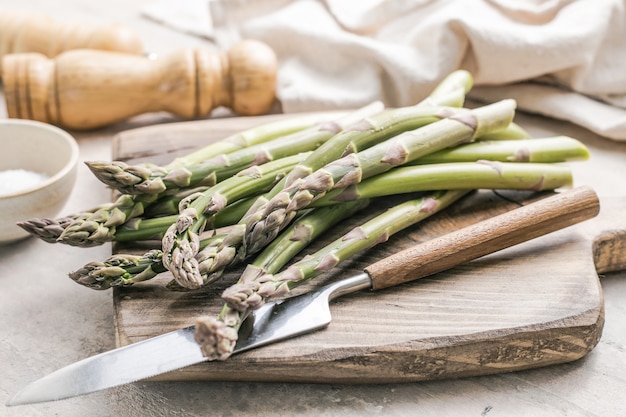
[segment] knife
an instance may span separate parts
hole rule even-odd
[[[365,268],[363,273],[338,281],[306,294],[266,304],[248,317],[241,328],[234,353],[239,353],[326,327],[331,322],[330,301],[342,295],[365,289],[378,290],[414,280],[440,272],[474,259],[572,225],[596,216],[599,211],[599,201],[594,191],[588,187],[578,187],[540,200],[396,253]],[[96,355],[60,369],[28,385],[9,400],[7,406],[37,403],[63,399],[86,394],[129,383],[206,361],[194,339],[194,325]]]

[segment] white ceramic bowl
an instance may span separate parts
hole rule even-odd
[[[0,124],[0,174],[7,171],[14,175],[16,169],[44,174],[46,178],[36,185],[6,193],[0,192],[0,244],[27,237],[28,233],[15,224],[16,222],[33,218],[54,217],[59,214],[69,197],[75,182],[79,151],[76,141],[70,134],[52,125],[35,121],[16,119],[1,119]],[[4,178],[14,176],[4,175]]]

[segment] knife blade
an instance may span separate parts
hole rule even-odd
[[[306,294],[265,304],[248,317],[240,330],[234,353],[239,353],[310,332],[325,327],[331,322],[330,301],[342,295],[365,289],[377,290],[422,278],[466,262],[594,217],[599,211],[599,201],[594,191],[588,187],[579,187],[549,197],[401,251],[366,267],[363,273],[343,279]],[[194,325],[87,358],[60,369],[28,385],[9,400],[7,406],[53,401],[86,394],[130,383],[206,361],[194,339]]]
[[[81,360],[51,373],[33,382],[12,397],[6,405],[10,406],[45,402],[59,400],[87,394],[134,382],[203,362],[207,360],[202,354],[199,346],[194,339],[195,326],[190,326],[118,348]],[[340,295],[371,287],[371,278],[366,274],[362,274],[327,285],[319,290],[298,297],[266,303],[247,318],[240,329],[238,341],[233,352],[235,354],[310,332],[325,326],[331,321],[330,310],[319,303],[325,295],[327,302]]]

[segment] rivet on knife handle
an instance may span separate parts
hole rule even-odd
[[[599,211],[599,201],[594,191],[588,187],[579,187],[541,200],[426,242],[409,248],[368,266],[365,270],[371,277],[373,290],[394,286],[434,274],[483,256],[558,230],[596,216]]]

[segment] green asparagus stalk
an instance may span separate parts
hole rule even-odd
[[[310,207],[322,207],[326,205],[373,198],[447,188],[451,190],[484,189],[506,189],[540,191],[549,190],[571,185],[572,181],[572,172],[568,166],[557,164],[533,163],[502,163],[491,161],[479,161],[470,163],[455,163],[400,167],[385,173],[372,177],[345,189],[332,191],[323,198],[314,202]]]
[[[94,246],[113,241],[117,228],[135,218],[142,216],[148,206],[159,200],[159,195],[143,195],[138,196],[122,195],[112,204],[103,206],[85,219],[78,219],[65,229],[57,241],[74,246],[87,247]],[[228,179],[227,186],[233,182],[232,178],[240,178],[236,181],[241,187],[242,178],[247,174],[241,174]],[[290,165],[304,156],[296,155],[292,159],[284,158],[279,164],[289,160]],[[272,177],[271,181],[267,178],[262,181],[252,182],[258,184],[268,182],[273,183],[276,177]],[[256,172],[252,166],[247,176],[257,176]],[[201,195],[203,193],[197,193],[193,196]],[[218,189],[225,186],[217,185]]]
[[[454,112],[452,108],[432,107],[443,105],[462,105],[466,94],[471,87],[473,81],[470,74],[465,71],[457,71],[442,81],[438,88],[425,100],[414,106],[397,109],[367,118],[344,130],[319,147],[306,160],[299,164],[289,173],[285,182],[277,184],[277,194],[285,185],[289,185],[344,155],[370,147],[402,132],[420,127],[438,121]],[[233,238],[228,241],[239,241],[245,230],[242,226],[232,229]],[[258,205],[258,210],[250,221],[259,217],[266,206]]]
[[[213,158],[270,141],[283,136],[292,134],[309,128],[330,118],[329,114],[323,113],[290,118],[264,124],[239,132],[219,141],[211,143],[199,149],[184,156],[178,157],[173,160],[167,165],[163,166],[147,163],[130,166],[120,161],[106,162],[87,162],[87,165],[102,182],[114,188],[119,184],[130,186],[137,182],[147,180],[149,175],[160,173],[165,175],[169,172],[195,165],[207,160]]]
[[[72,226],[80,230],[82,228],[76,225],[88,220],[107,219],[114,217],[113,213],[119,206],[128,207],[129,197],[124,197],[113,203],[108,203],[77,213],[54,219],[46,218],[38,218],[28,219],[17,224],[32,235],[37,237],[49,243],[56,243],[60,241],[60,237],[68,227]],[[147,204],[140,200],[141,208],[133,213],[141,213],[145,217],[157,217],[177,213],[177,206],[181,200],[190,194],[206,189],[200,187],[195,189],[187,189],[174,193],[164,193],[154,204]],[[108,234],[97,233],[98,241],[88,240],[84,246],[92,246],[115,240],[116,227],[112,226],[108,228]],[[90,226],[95,230],[104,231],[103,227]],[[69,241],[80,247],[82,240],[74,242]],[[133,210],[125,210],[126,214]]]
[[[506,162],[534,162],[551,163],[584,160],[589,159],[589,152],[585,145],[576,139],[565,136],[557,136],[544,138],[485,141],[479,141],[441,150],[415,160],[410,164],[423,164],[453,162],[467,162],[481,160],[488,160]]]
[[[115,202],[102,205],[86,212],[67,216],[57,219],[30,219],[19,224],[23,229],[49,243],[59,242],[80,247],[90,247],[113,241],[117,227],[135,218],[144,214],[149,216],[158,213],[159,207],[149,210],[150,205],[156,202],[160,205],[168,204],[172,206],[172,200],[168,201],[163,194],[156,196],[139,196],[132,199],[122,194]],[[331,115],[323,113],[316,115],[295,117],[262,125],[233,135],[222,141],[213,143],[186,156],[177,158],[163,169],[181,169],[189,165],[220,155],[263,143],[284,135],[303,130],[323,120],[328,120]],[[374,103],[347,119],[348,123],[380,108],[380,103]]]
[[[172,189],[202,185],[211,186],[235,174],[248,166],[260,164],[315,149],[343,128],[367,116],[378,113],[384,108],[381,102],[375,102],[354,112],[330,122],[322,122],[309,128],[287,135],[279,136],[271,140],[218,155],[195,163],[173,168],[146,164],[130,166],[120,161],[92,161],[86,163],[95,176],[108,186],[125,194],[137,195],[146,194],[158,194]]]
[[[156,249],[148,252],[140,256],[125,254],[120,254],[114,255],[102,262],[90,262],[80,269],[70,273],[69,277],[75,282],[86,287],[96,290],[105,290],[114,287],[129,286],[139,282],[148,280],[167,270],[162,264],[162,252]]]
[[[165,196],[147,207],[142,217],[132,217],[122,224],[117,226],[109,226],[106,234],[102,233],[98,234],[98,240],[87,239],[87,246],[93,246],[109,242],[121,242],[151,240],[157,239],[161,240],[165,231],[176,220],[180,201],[184,198],[195,193],[205,191],[206,187],[199,187],[194,189],[185,189],[173,195]],[[108,203],[85,212],[55,219],[41,218],[28,219],[17,224],[33,235],[49,243],[56,243],[60,241],[60,237],[67,228],[77,222],[84,222],[98,210],[111,211],[114,204]],[[213,226],[217,228],[233,225],[239,221],[254,202],[256,198],[252,197],[228,205],[221,211],[215,215]],[[105,230],[104,225],[93,229]]]
[[[473,79],[467,71],[459,70],[452,73],[441,82],[426,99],[415,105],[386,111],[364,119],[347,128],[322,145],[292,171],[287,177],[286,186],[290,186],[293,182],[310,174],[327,164],[345,155],[358,152],[386,140],[403,132],[416,129],[435,122],[447,117],[456,112],[456,108],[463,105],[466,93],[473,87]]]
[[[86,287],[96,290],[106,290],[110,288],[128,286],[151,279],[162,273],[167,271],[162,262],[162,251],[157,249],[153,249],[142,255],[120,254],[116,254],[101,262],[91,262],[85,265],[81,268],[69,274],[69,277],[75,282]],[[213,242],[219,242],[226,236],[222,234],[220,235],[215,235],[203,240],[200,244],[205,246]]]
[[[392,235],[413,225],[446,207],[467,193],[468,190],[436,192],[426,197],[405,202],[362,224],[318,251],[305,257],[279,273],[271,273],[253,265],[246,269],[237,283],[226,290],[221,297],[227,302],[217,317],[206,316],[198,318],[196,322],[195,339],[200,346],[203,354],[210,360],[225,360],[230,356],[236,343],[239,328],[249,313],[260,307],[269,299],[283,297],[293,288],[307,280],[330,270],[351,257],[389,239]]]
[[[58,242],[80,247],[90,247],[100,245],[114,240],[118,229],[124,227],[136,230],[141,220],[132,221],[140,216],[149,217],[156,217],[176,213],[178,203],[190,194],[206,190],[206,186],[197,188],[181,190],[164,193],[158,196],[154,195],[133,196],[125,195],[119,196],[114,202],[101,205],[85,213],[71,217],[73,221],[63,223],[63,228],[58,227],[54,230],[57,234],[55,242]],[[164,219],[159,219],[158,223],[163,224]],[[30,233],[38,233],[33,228]],[[32,224],[38,224],[35,220]]]
[[[384,116],[375,115],[364,119],[334,136],[319,147],[307,158],[289,173],[285,181],[286,185],[299,178],[346,153],[369,147],[408,129],[418,127],[441,120],[458,110],[449,108],[431,108],[419,105],[388,112],[384,112]],[[177,257],[179,265],[193,265],[194,261],[190,260],[198,253],[189,246],[184,246],[189,251],[183,252]],[[193,285],[189,288],[194,288],[201,285],[200,275],[194,267],[185,272],[186,276],[194,271],[196,279],[192,280],[186,279],[182,285]],[[238,242],[242,231],[241,227],[232,228],[232,237],[226,240],[230,243]],[[234,255],[232,248],[237,245],[230,245],[229,249],[231,260]],[[219,265],[225,265],[226,257],[222,257]],[[465,76],[465,85],[468,90],[470,86]],[[200,224],[192,226],[199,229],[205,227]],[[457,88],[457,94],[465,93],[465,88],[461,91]],[[276,185],[282,189],[284,184],[280,183]],[[255,214],[262,213],[260,208]],[[289,220],[293,219],[294,213]],[[202,204],[198,203],[198,208]],[[277,232],[270,240],[276,236]]]
[[[303,249],[325,232],[343,220],[352,216],[367,207],[370,203],[369,199],[364,198],[350,202],[314,209],[304,215],[282,232],[280,236],[276,239],[261,252],[250,265],[267,273],[276,273]]]
[[[477,141],[488,141],[505,140],[526,139],[530,139],[532,138],[531,134],[514,122],[512,122],[506,128],[492,132],[486,134],[476,138]]]
[[[88,219],[81,219],[71,224],[71,229],[66,227],[56,240],[70,245],[86,247],[99,245],[112,240],[118,226],[129,221],[134,217],[140,216],[149,205],[145,197],[141,197],[136,207],[130,204],[133,201],[123,196],[111,204],[99,211]],[[217,145],[213,144],[206,149],[198,151],[188,158],[178,158],[167,167],[179,168],[202,158],[210,157],[211,153],[224,152],[256,144],[275,136],[273,127],[262,127],[237,134]],[[461,71],[453,74],[442,82],[440,92],[454,92],[446,97],[434,95],[430,103],[439,104],[462,104],[466,92],[471,88],[472,82],[471,76],[465,72]],[[321,158],[316,165],[309,165],[316,169],[322,166],[327,162],[338,157],[337,153],[330,153],[333,148],[323,147],[319,150],[318,155],[328,155],[327,159]],[[351,135],[359,136],[364,134],[373,133],[377,130],[384,130],[389,126],[377,126],[376,121],[371,121],[369,132],[359,132],[364,125],[368,125],[367,121],[360,125]],[[415,115],[420,121],[413,126],[417,126],[437,120],[432,111]],[[343,137],[343,145],[339,143],[333,147],[340,150],[340,154],[347,150],[351,144],[355,149],[358,141]],[[398,125],[398,131],[390,131],[389,136],[412,126],[402,126],[403,116],[398,114],[397,119],[387,117],[383,120],[395,120]],[[388,136],[378,136],[377,140],[383,139]],[[404,114],[404,118],[409,118],[411,114]],[[224,149],[224,143],[232,147]],[[155,202],[156,197],[150,203]]]
[[[462,107],[465,101],[465,97],[473,85],[473,78],[469,72],[464,70],[456,70],[451,73],[440,82],[431,92],[428,97],[421,101],[417,106],[439,106]]]
[[[156,239],[161,240],[166,231],[178,218],[178,214],[171,214],[173,215],[151,218],[134,218],[116,228],[115,233],[110,234],[112,241],[119,242],[137,241],[152,240]],[[212,227],[219,228],[234,225],[238,223],[255,201],[255,197],[242,199],[228,205],[222,210],[215,214],[212,219]]]
[[[58,227],[53,230],[57,235],[55,242],[81,247],[92,247],[116,240],[117,229],[133,230],[137,231],[142,220],[138,217],[155,217],[177,213],[177,205],[190,194],[204,191],[208,187],[197,187],[197,188],[165,193],[159,196],[153,195],[134,196],[126,195],[119,196],[114,202],[98,206],[90,212],[82,213],[78,215],[70,216],[71,222],[63,222],[63,228]],[[146,224],[142,233],[137,233],[132,237],[141,240],[149,238],[155,233],[149,233]],[[30,226],[30,233],[38,235],[39,231],[33,227],[42,222],[32,219],[26,226]],[[163,229],[166,219],[162,218],[148,223],[153,227],[159,225],[159,231]]]
[[[287,179],[287,186],[269,202],[260,215],[253,217],[254,220],[247,223],[244,239],[244,250],[247,255],[255,254],[274,239],[283,227],[289,224],[297,212],[335,188],[342,188],[356,184],[365,179],[379,174],[439,150],[471,141],[475,138],[489,132],[503,129],[510,124],[514,115],[515,103],[512,99],[503,101],[476,109],[464,111],[412,131],[407,131],[387,140],[357,153],[353,153],[329,163],[316,171],[291,183]]]
[[[320,123],[337,117],[337,113],[320,113],[308,115],[297,116],[263,124],[234,134],[220,141],[212,143],[185,156],[176,158],[165,167],[173,169],[189,166],[223,154],[227,154],[248,147],[253,146],[287,135],[309,128]]]
[[[190,197],[181,202],[179,214],[175,222],[167,229],[162,240],[163,262],[167,269],[171,271],[176,281],[180,286],[191,289],[198,288],[204,284],[198,269],[198,262],[195,258],[199,251],[200,235],[213,215],[220,211],[229,203],[256,194],[261,190],[270,186],[279,178],[287,173],[300,161],[309,154],[305,154],[292,156],[245,169],[234,176],[217,184],[206,191]]]
[[[127,195],[122,195],[114,202],[110,204],[102,206],[85,218],[78,218],[65,228],[57,240],[57,242],[64,243],[72,246],[85,247],[90,247],[99,245],[111,241],[116,228],[131,219],[143,215],[147,206],[152,202],[151,200],[137,199]]]
[[[203,276],[212,276],[211,281],[222,274],[224,268],[245,258],[245,253],[241,247],[246,231],[246,223],[257,220],[266,207],[270,198],[282,191],[286,184],[339,157],[346,152],[346,149],[357,150],[381,141],[412,127],[418,127],[442,119],[438,114],[441,109],[411,107],[386,112],[384,118],[377,115],[368,118],[342,131],[323,144],[290,172],[284,180],[277,183],[271,192],[256,202],[251,210],[251,215],[230,230],[229,236],[219,248],[206,249],[207,256],[202,258]]]
[[[447,188],[451,190],[462,189],[505,189],[538,191],[554,189],[572,185],[572,175],[571,168],[561,164],[499,162],[489,161],[446,163],[400,167],[388,172],[365,180],[358,184],[331,191],[321,198],[312,203],[310,207],[320,207],[363,198],[372,198],[423,191],[427,191]]]
[[[424,164],[462,162],[482,160],[501,161],[525,161],[546,163],[585,160],[589,158],[589,151],[580,141],[566,136],[512,140],[480,141],[441,150],[418,159],[409,164]],[[143,218],[134,218],[116,228],[110,227],[107,235],[101,236],[99,242],[141,240],[161,238],[162,234],[175,219],[173,215],[160,218],[144,218],[176,213],[179,201],[191,193],[204,190],[200,188],[189,190],[185,189],[173,195],[161,197],[157,202],[148,206]],[[86,212],[57,219],[30,219],[17,224],[33,235],[49,243],[57,242],[62,232],[74,221],[83,221],[97,209],[109,208],[111,203]],[[215,228],[235,224],[252,204],[253,199],[233,208],[229,206],[215,217]],[[241,226],[236,234],[242,235]],[[482,188],[492,188],[487,185]],[[322,198],[328,202],[329,198]]]
[[[33,218],[15,223],[30,234],[48,243],[56,243],[63,232],[67,227],[76,221],[83,221],[91,215],[91,212],[73,214],[63,217],[53,219],[49,218]]]
[[[237,263],[241,260],[238,256],[243,240],[243,235],[245,231],[245,225],[249,218],[247,214],[256,212],[259,206],[267,203],[268,199],[272,198],[282,187],[274,186],[271,190],[259,197],[257,197],[247,212],[241,217],[237,223],[232,226],[223,240],[209,245],[200,251],[195,257],[199,264],[198,270],[203,282],[202,286],[207,285],[217,280],[223,273],[226,268]],[[284,183],[285,177],[279,183]]]

